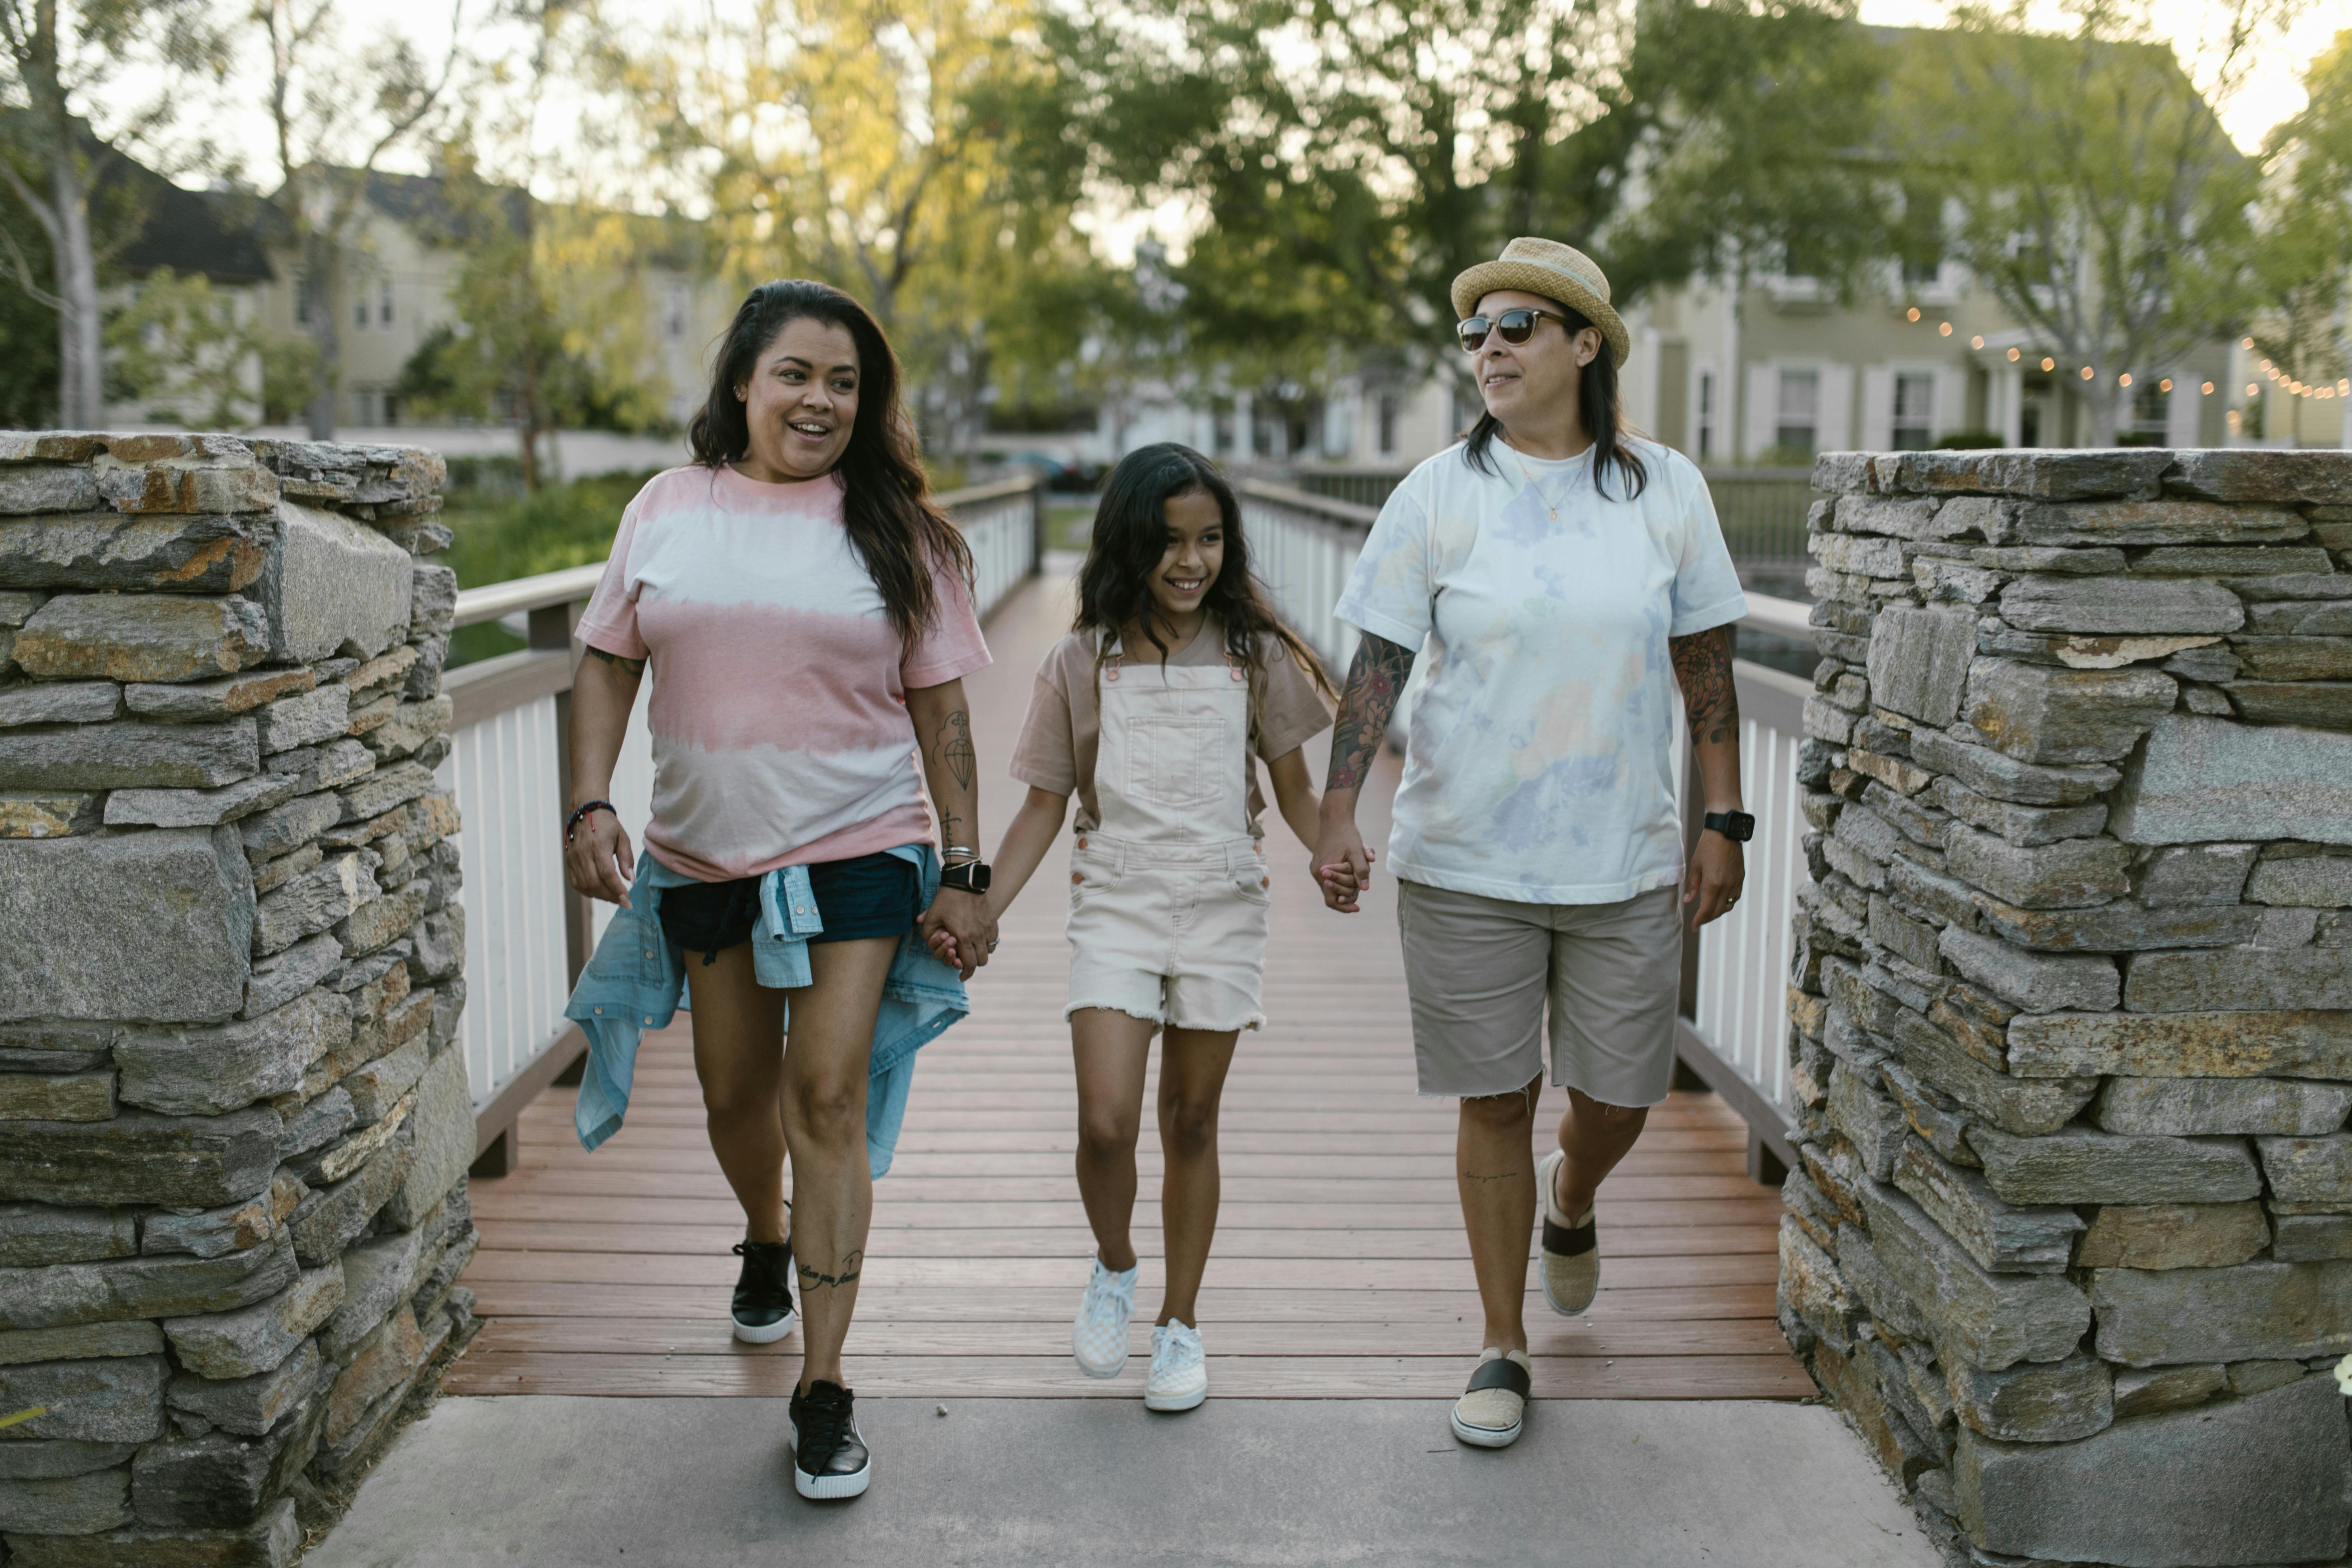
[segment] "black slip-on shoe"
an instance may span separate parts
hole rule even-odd
[[[866,1491],[871,1475],[870,1455],[855,1421],[853,1391],[835,1383],[821,1380],[813,1382],[806,1394],[793,1393],[788,1409],[794,1447],[794,1480],[799,1496],[815,1500],[849,1499]]]
[[[784,1338],[797,1324],[791,1288],[792,1257],[790,1242],[761,1243],[747,1241],[736,1245],[731,1250],[744,1260],[732,1297],[730,1312],[735,1338],[749,1343],[770,1343]]]
[[[1522,1434],[1526,1404],[1531,1388],[1530,1363],[1526,1352],[1488,1348],[1471,1377],[1464,1394],[1453,1407],[1449,1420],[1454,1435],[1465,1444],[1496,1449],[1509,1446]]]

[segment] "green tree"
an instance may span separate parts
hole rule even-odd
[[[235,299],[215,289],[203,275],[183,277],[162,268],[139,283],[131,303],[110,314],[103,328],[110,392],[120,399],[152,401],[147,416],[165,423],[188,423],[202,428],[235,428],[249,424],[259,412],[256,335],[238,317]]]
[[[635,168],[637,187],[673,209],[704,212],[709,260],[716,274],[745,286],[782,274],[828,280],[862,300],[891,334],[917,391],[916,405],[935,443],[953,447],[977,433],[983,396],[998,372],[994,326],[1017,291],[1041,275],[1076,265],[1066,205],[1040,205],[1067,190],[1010,166],[1004,146],[1029,123],[1036,22],[1023,1],[975,5],[967,0],[753,0],[650,28],[615,13],[596,14],[598,79],[613,97],[625,162]]]
[[[2256,285],[2261,309],[2254,335],[2258,349],[2294,380],[2325,386],[2352,374],[2352,30],[2347,30],[2312,61],[2305,76],[2307,108],[2273,130],[2264,146],[2270,174],[2259,221],[2263,236],[2256,258]]]
[[[58,418],[60,334],[55,310],[42,301],[54,297],[48,247],[37,221],[10,195],[0,192],[0,252],[20,264],[19,287],[0,287],[0,362],[9,368],[0,378],[0,426],[20,428],[45,426]]]
[[[2113,445],[2127,394],[2122,376],[2159,372],[2197,343],[2235,329],[2252,306],[2252,212],[2260,170],[2231,143],[2208,104],[2241,83],[2263,43],[2274,36],[2284,13],[2273,0],[2227,0],[2214,11],[2217,37],[2207,50],[2205,90],[2183,70],[2147,0],[2068,0],[2074,27],[2064,37],[2030,31],[2025,0],[2003,7],[1964,6],[1949,33],[1915,35],[1902,53],[1896,93],[1907,110],[1895,130],[1912,179],[1945,192],[1962,215],[1950,238],[1979,284],[2069,366],[2088,369],[2080,389],[2089,414],[2088,445]]]
[[[50,252],[45,276],[37,273],[23,247],[9,235],[8,255],[18,287],[57,315],[59,419],[64,425],[92,428],[102,420],[103,369],[99,272],[106,240],[93,216],[93,196],[120,155],[114,147],[154,135],[173,119],[183,79],[226,69],[225,44],[201,0],[0,0],[0,91],[10,102],[0,117],[0,182],[37,226]],[[142,100],[121,79],[133,64],[160,69],[171,85]],[[110,111],[112,144],[95,136],[85,116],[99,109]]]
[[[1630,7],[1562,0],[1130,0],[1049,18],[1044,33],[1061,97],[1060,159],[1139,206],[1185,203],[1198,217],[1174,278],[1183,287],[1189,345],[1197,355],[1310,374],[1333,347],[1388,344],[1427,354],[1451,318],[1450,279],[1520,233],[1570,238],[1601,253],[1622,300],[1706,268],[1736,276],[1799,251],[1832,280],[1849,279],[1883,249],[1884,205],[1862,148],[1874,111],[1875,54],[1842,5],[1706,5],[1676,0]]]
[[[358,242],[358,226],[370,181],[386,154],[425,138],[465,57],[461,45],[462,0],[452,6],[450,43],[437,62],[425,58],[404,38],[387,37],[366,48],[348,47],[337,0],[253,0],[250,25],[259,33],[267,56],[265,88],[278,185],[274,206],[292,238],[306,308],[302,325],[311,341],[308,426],[312,439],[332,438],[339,389],[347,251]]]

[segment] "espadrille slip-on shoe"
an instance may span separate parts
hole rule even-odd
[[[1591,1209],[1575,1224],[1560,1210],[1556,1198],[1558,1174],[1567,1155],[1557,1149],[1540,1161],[1538,1173],[1543,1196],[1541,1255],[1541,1268],[1545,1298],[1555,1311],[1563,1315],[1578,1315],[1589,1309],[1596,1295],[1600,1270],[1595,1211]]]
[[[1492,1448],[1507,1447],[1517,1439],[1523,1429],[1525,1406],[1531,1385],[1531,1362],[1526,1351],[1487,1347],[1465,1392],[1451,1409],[1450,1425],[1454,1436],[1468,1445]]]

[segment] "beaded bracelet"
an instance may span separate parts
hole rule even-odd
[[[569,846],[573,840],[577,826],[590,813],[599,808],[614,813],[617,817],[617,811],[609,801],[596,799],[584,803],[573,810],[567,818],[564,827],[564,841]]]

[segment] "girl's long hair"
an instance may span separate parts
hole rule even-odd
[[[1593,444],[1591,470],[1596,489],[1606,496],[1604,482],[1612,468],[1618,469],[1626,500],[1641,495],[1649,478],[1641,457],[1625,442],[1630,430],[1622,416],[1616,368],[1605,342],[1600,353],[1580,371],[1578,384],[1579,423]],[[1484,409],[1465,437],[1465,460],[1476,470],[1491,475],[1497,473],[1490,454],[1491,445],[1504,426]],[[1545,301],[1566,319],[1562,330],[1570,338],[1594,324],[1584,315],[1558,300]]]
[[[773,280],[753,289],[738,309],[720,343],[706,403],[689,422],[688,441],[695,462],[715,471],[745,456],[751,447],[746,403],[735,391],[749,381],[761,354],[788,322],[803,317],[839,325],[853,338],[859,362],[859,402],[849,439],[835,471],[844,486],[844,521],[852,546],[881,594],[890,623],[901,640],[911,644],[939,614],[936,574],[950,569],[971,587],[973,561],[960,531],[931,500],[913,426],[900,400],[900,369],[884,332],[862,305],[843,291],[815,280]]]
[[[1228,652],[1242,661],[1249,676],[1253,740],[1263,700],[1265,640],[1271,637],[1308,677],[1328,701],[1338,702],[1337,695],[1316,654],[1281,622],[1252,569],[1237,498],[1210,458],[1181,444],[1163,443],[1139,448],[1120,460],[1107,479],[1079,581],[1075,631],[1119,630],[1135,625],[1165,656],[1170,648],[1161,633],[1171,630],[1150,589],[1149,579],[1164,559],[1169,536],[1163,503],[1195,490],[1209,495],[1219,507],[1224,538],[1223,563],[1202,602],[1223,626]]]

